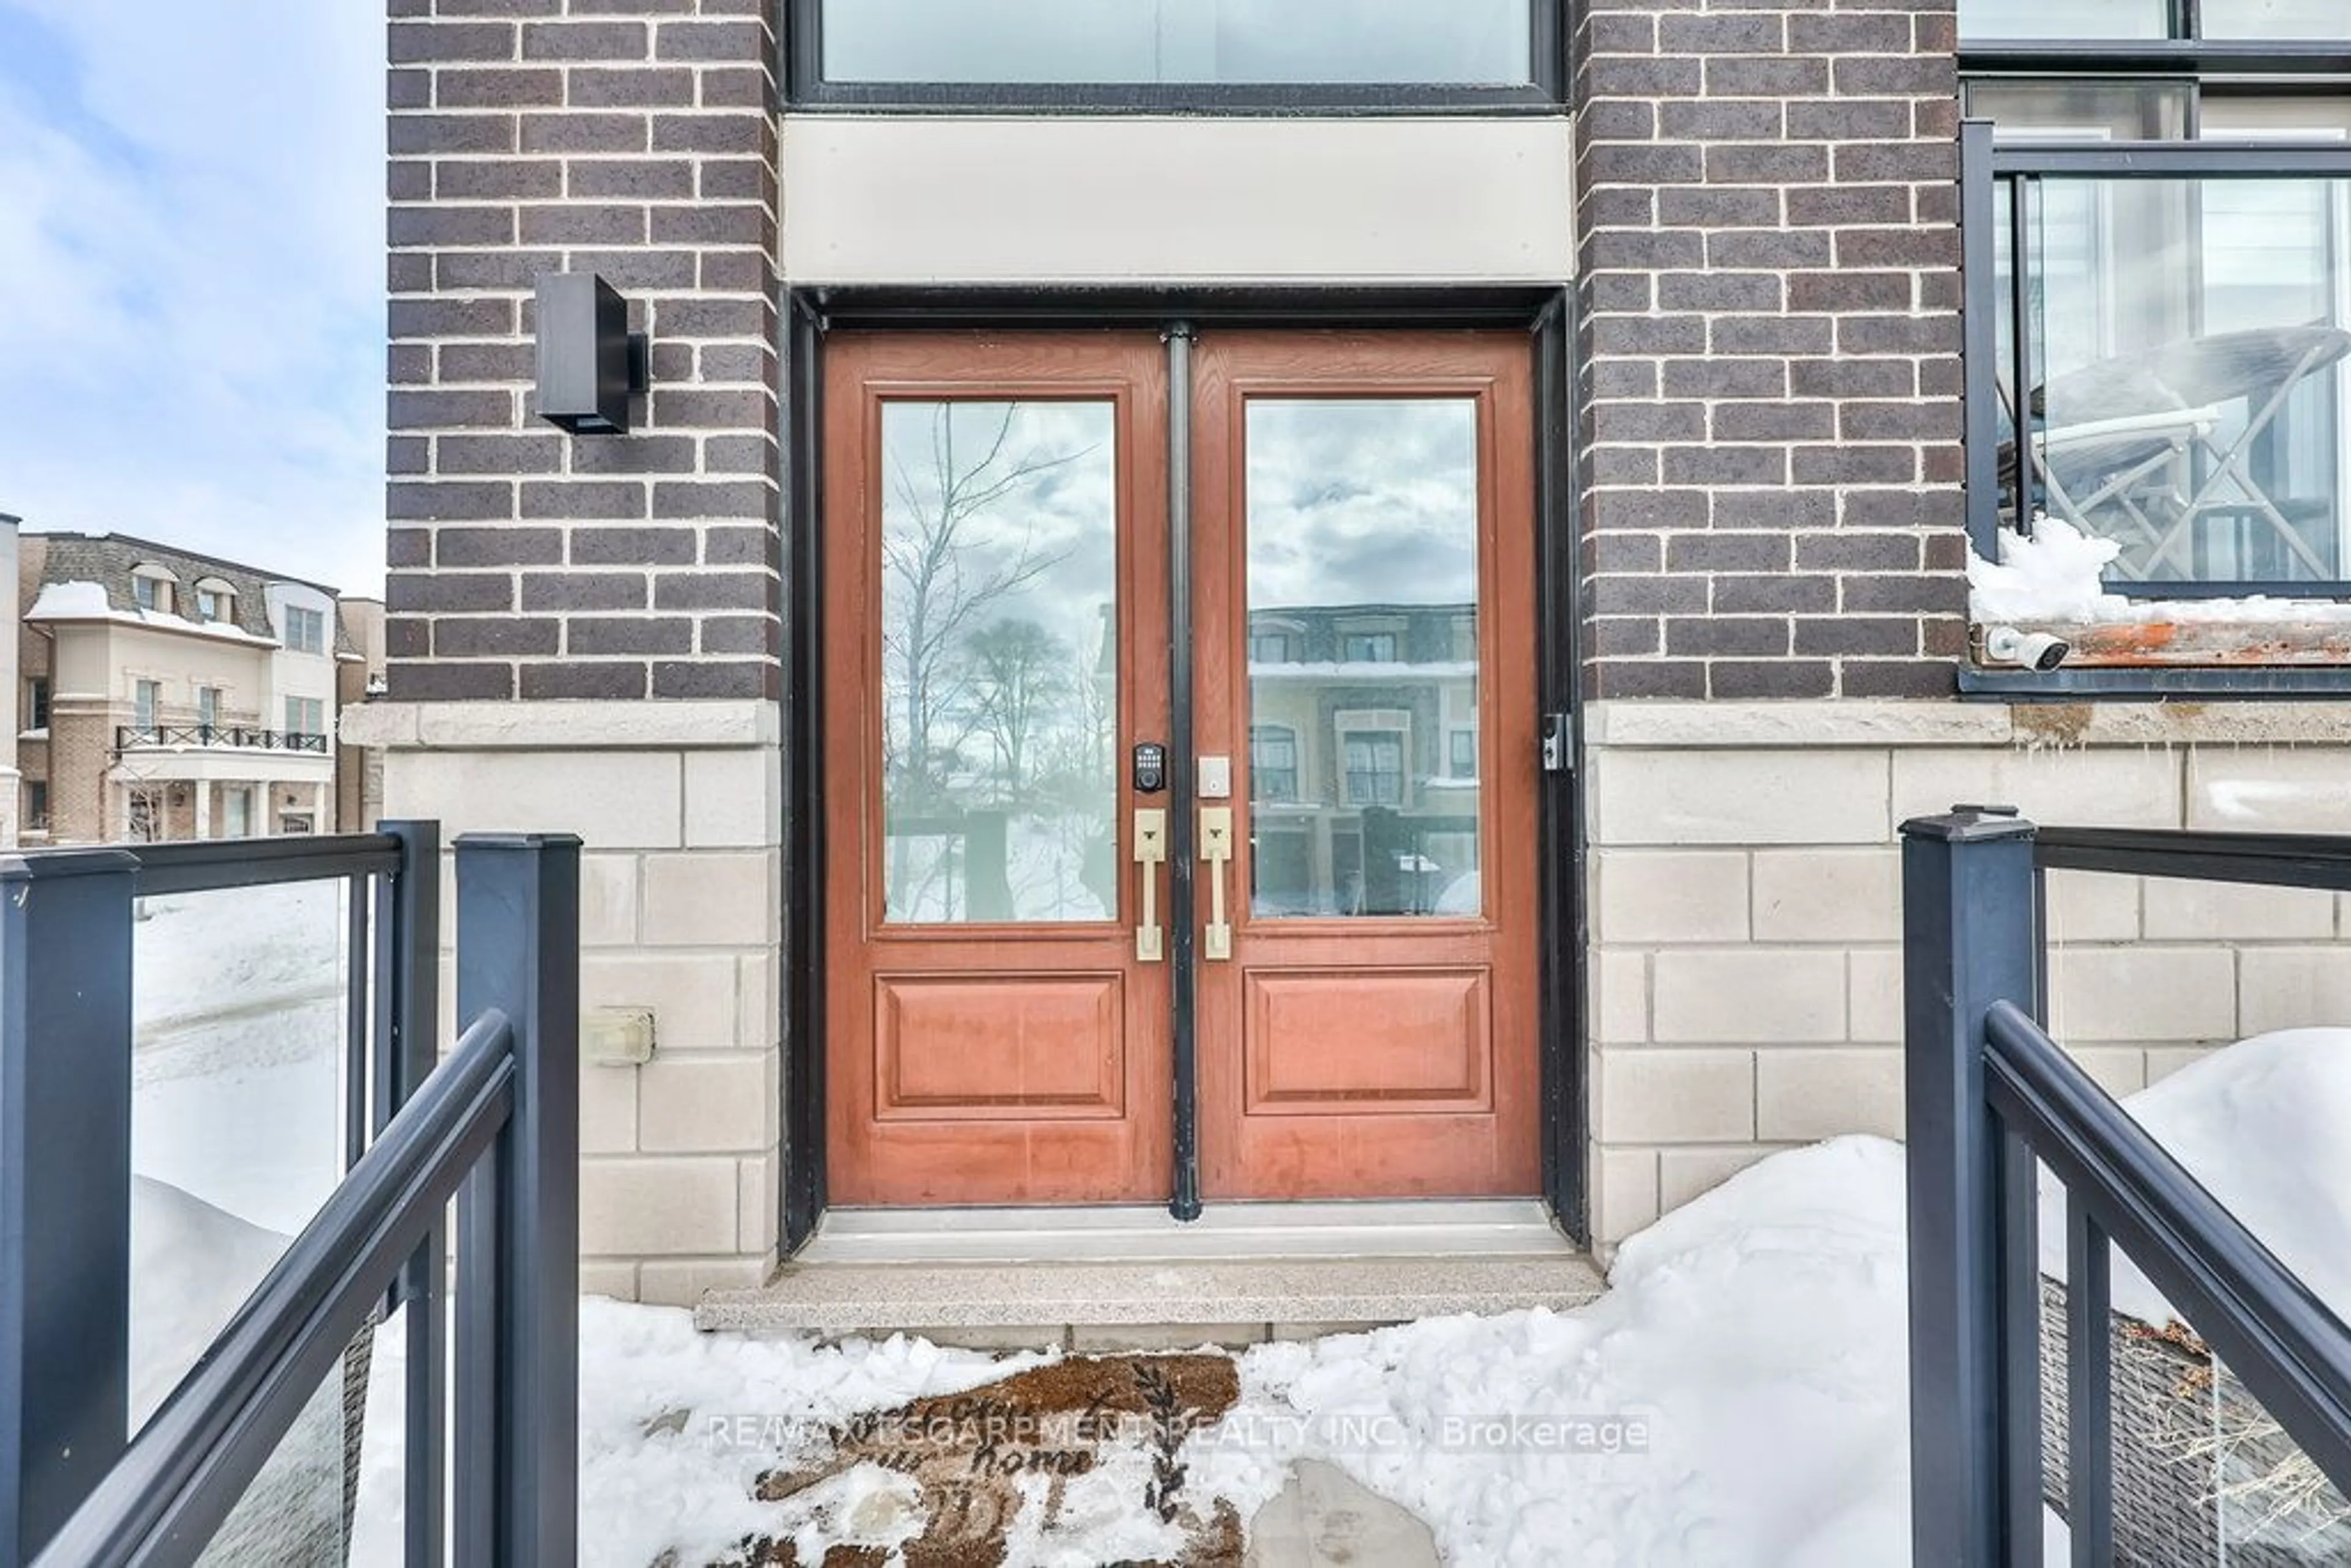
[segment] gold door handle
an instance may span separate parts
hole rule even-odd
[[[1163,809],[1136,809],[1134,818],[1134,860],[1140,869],[1140,922],[1135,928],[1135,956],[1138,962],[1157,963],[1164,959],[1164,935],[1156,912],[1157,868],[1167,860],[1166,811]]]
[[[1233,857],[1233,812],[1230,807],[1203,807],[1200,816],[1200,856],[1210,868],[1210,916],[1204,932],[1202,953],[1206,960],[1228,961],[1232,956],[1232,930],[1226,905],[1226,867]]]

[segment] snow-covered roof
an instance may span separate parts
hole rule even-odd
[[[66,581],[46,584],[25,616],[26,622],[95,622],[143,627],[214,639],[246,646],[274,649],[279,645],[274,637],[259,636],[230,622],[196,621],[166,612],[113,608],[102,585],[87,581]]]

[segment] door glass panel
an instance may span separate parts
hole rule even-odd
[[[1483,909],[1480,889],[1477,403],[1468,398],[1261,399],[1249,401],[1246,419],[1249,798],[1252,914],[1257,917],[1473,916]]]
[[[1117,504],[1114,405],[1106,402],[899,402],[883,403],[880,450],[884,919],[891,923],[1106,921],[1116,911]]]

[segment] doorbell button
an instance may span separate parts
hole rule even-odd
[[[1228,800],[1231,795],[1232,782],[1231,758],[1226,756],[1202,756],[1197,758],[1197,795],[1204,800]]]

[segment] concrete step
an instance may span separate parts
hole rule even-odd
[[[1506,1199],[1213,1204],[1195,1221],[1176,1221],[1163,1206],[1111,1205],[1084,1207],[833,1209],[794,1261],[799,1264],[1138,1260],[1509,1255],[1572,1251],[1540,1201]]]
[[[1462,1312],[1488,1313],[1541,1305],[1564,1309],[1590,1301],[1605,1288],[1589,1258],[1562,1246],[1516,1254],[921,1262],[791,1262],[762,1289],[711,1291],[696,1309],[696,1325],[707,1331],[749,1333],[799,1332],[832,1336],[906,1330],[946,1343],[996,1348],[1054,1344],[1082,1350],[1178,1348],[1203,1343],[1231,1344]]]

